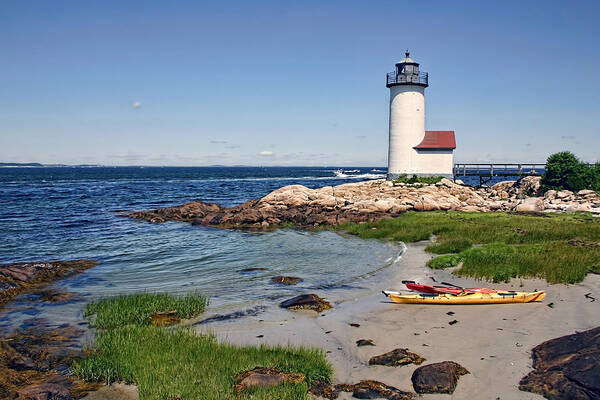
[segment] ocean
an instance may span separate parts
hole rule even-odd
[[[176,222],[155,225],[119,216],[121,210],[141,210],[182,204],[189,201],[198,200],[232,206],[266,195],[273,190],[286,185],[299,184],[312,188],[384,177],[384,168],[257,167],[44,167],[40,168],[0,168],[0,263],[43,260],[93,259],[99,262],[98,266],[81,274],[56,283],[51,287],[77,294],[76,300],[63,304],[16,302],[14,307],[0,316],[0,328],[13,329],[25,324],[32,318],[43,317],[57,324],[81,322],[86,302],[101,297],[141,291],[182,293],[200,292],[210,297],[210,311],[225,313],[251,306],[259,307],[263,304],[276,304],[280,299],[304,292],[353,289],[368,283],[364,277],[389,265],[402,252],[402,245],[372,240],[364,240],[331,232],[309,232],[292,229],[261,233],[217,229]],[[272,284],[270,278],[277,275],[297,276],[305,279],[300,284],[288,287]],[[263,271],[242,272],[247,268],[267,268]]]

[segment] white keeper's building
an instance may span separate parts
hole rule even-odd
[[[406,51],[405,58],[395,64],[395,71],[387,74],[386,85],[390,90],[388,174],[388,179],[395,179],[399,176],[405,174],[409,176],[443,176],[452,178],[453,172],[453,152],[456,147],[454,131],[425,131],[425,101],[424,92],[428,84],[428,73],[419,71],[419,63],[409,57],[410,53]]]

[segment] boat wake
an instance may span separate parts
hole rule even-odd
[[[360,173],[360,170],[347,170],[347,171],[339,169],[340,170],[334,170],[333,173],[336,178],[353,179],[378,179],[386,177],[384,174],[368,173]]]

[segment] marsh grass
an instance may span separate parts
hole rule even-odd
[[[85,310],[85,317],[96,315],[92,321],[94,326],[103,329],[112,329],[130,324],[145,325],[149,324],[153,314],[174,311],[180,319],[191,318],[200,314],[204,311],[208,301],[206,297],[196,293],[179,296],[163,293],[148,293],[144,292],[130,295],[123,295],[99,300],[88,304]]]
[[[236,374],[258,366],[277,367],[283,371],[305,374],[306,382],[297,385],[285,384],[266,389],[255,389],[244,394],[251,394],[252,399],[276,399],[295,400],[307,398],[308,385],[315,380],[331,381],[332,369],[322,350],[273,346],[236,346],[218,342],[212,336],[200,336],[185,328],[172,329],[143,325],[128,325],[121,328],[109,330],[99,334],[92,352],[87,358],[77,361],[72,369],[74,374],[87,380],[93,381],[134,383],[138,386],[141,400],[167,399],[176,396],[188,400],[219,400],[236,398],[233,390]]]
[[[448,240],[439,241],[430,245],[425,250],[432,253],[438,254],[459,253],[471,247],[472,247],[473,243],[469,240],[465,239],[446,239]]]
[[[455,273],[463,275],[492,280],[493,282],[508,281],[514,277],[529,277],[544,278],[550,283],[576,283],[582,281],[589,272],[600,273],[600,247],[586,248],[576,247],[563,242],[548,242],[548,243],[517,245],[509,245],[501,243],[490,244],[480,247],[467,250],[459,254],[464,265]]]
[[[433,234],[437,237],[436,243],[428,247],[429,251],[439,253],[460,251],[460,257],[464,262],[457,274],[498,281],[505,281],[513,277],[534,277],[546,279],[550,283],[573,283],[582,281],[588,272],[600,273],[600,251],[598,247],[587,246],[581,247],[568,244],[570,239],[578,239],[587,242],[600,242],[600,219],[594,218],[587,214],[560,214],[540,216],[528,216],[498,212],[490,213],[438,212],[407,212],[401,217],[360,224],[346,224],[335,228],[363,238],[386,239],[413,242],[430,239]],[[448,257],[430,263],[441,268],[449,261]],[[464,248],[469,243],[488,245],[476,248]]]
[[[427,266],[434,269],[442,269],[454,267],[458,266],[462,259],[461,255],[457,254],[448,254],[444,255],[430,259],[427,263]]]

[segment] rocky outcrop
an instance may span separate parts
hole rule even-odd
[[[0,338],[0,399],[28,399],[32,400],[49,399],[63,400],[82,397],[89,391],[98,389],[99,384],[82,382],[75,379],[69,372],[69,366],[74,359],[82,356],[79,340],[84,331],[73,327],[63,327],[55,328],[50,326],[47,321],[39,319],[25,321],[32,327]]]
[[[82,271],[93,267],[98,264],[95,260],[83,260],[59,261],[0,264],[0,306],[7,302],[17,295],[23,292],[32,290],[58,279],[73,275]]]
[[[445,361],[443,362],[425,365],[418,368],[414,371],[411,378],[415,391],[420,394],[429,393],[440,393],[453,394],[458,380],[461,375],[470,374],[467,370],[458,363],[451,361]]]
[[[376,180],[310,189],[300,185],[285,186],[258,200],[252,200],[232,208],[225,208],[213,203],[192,202],[179,206],[125,213],[127,217],[158,223],[171,220],[189,222],[194,224],[233,228],[267,229],[290,223],[303,227],[326,225],[337,225],[349,222],[369,222],[385,218],[395,217],[406,211],[456,210],[473,212],[500,211],[537,212],[541,211],[558,212],[587,211],[600,215],[600,196],[592,191],[581,191],[575,194],[567,191],[549,191],[542,197],[540,191],[540,177],[526,177],[519,181],[507,181],[496,184],[491,187],[476,188],[457,184],[445,178],[435,184],[395,184],[390,181]]]
[[[411,363],[417,365],[421,364],[425,359],[418,355],[409,351],[405,348],[398,348],[391,351],[381,355],[372,357],[369,361],[369,365],[399,366],[407,365]]]
[[[600,400],[600,326],[590,330],[550,340],[534,347],[532,351],[533,365],[534,370],[522,379],[519,386],[520,390],[541,394],[548,399],[555,400],[565,399],[578,400]]]
[[[240,393],[245,390],[252,387],[270,387],[279,385],[284,383],[297,384],[301,383],[305,380],[305,376],[303,374],[295,373],[285,373],[275,367],[255,367],[254,369],[242,372],[236,377],[236,382],[234,389],[236,393]]]
[[[331,304],[317,295],[315,294],[304,294],[292,298],[280,303],[280,307],[293,310],[305,309],[306,310],[312,310],[317,312],[321,312],[328,309],[332,308]]]

